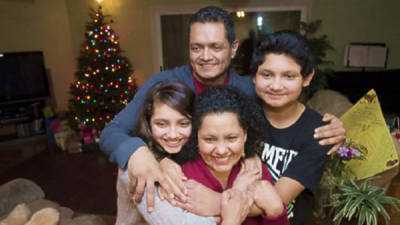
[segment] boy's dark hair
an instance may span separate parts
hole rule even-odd
[[[266,55],[271,53],[276,54],[283,54],[288,56],[292,58],[297,64],[301,66],[301,75],[304,77],[310,74],[313,70],[315,66],[315,56],[305,38],[299,34],[293,31],[281,31],[268,35],[263,39],[260,42],[259,46],[254,50],[250,66],[253,77],[257,71],[259,66],[263,63]]]
[[[214,22],[212,23],[220,22],[224,24],[225,32],[227,38],[231,46],[235,40],[235,36],[234,25],[232,20],[228,12],[221,8],[213,6],[208,6],[203,8],[202,8],[193,15],[191,17],[189,25],[189,33],[188,33],[190,36],[191,26],[192,24],[198,22],[203,23]]]
[[[205,116],[212,114],[231,112],[236,114],[239,121],[240,126],[244,129],[247,134],[247,139],[244,146],[245,154],[245,158],[261,153],[263,146],[263,142],[266,132],[266,126],[262,115],[260,106],[236,88],[229,86],[220,86],[216,87],[210,87],[208,88],[195,98],[195,102],[193,112],[192,133],[188,141],[180,153],[173,156],[175,161],[181,164],[187,161],[196,159],[199,155],[198,142],[198,131]]]
[[[190,119],[191,119],[194,97],[195,97],[193,91],[184,84],[180,82],[175,81],[173,82],[159,82],[154,85],[147,93],[140,112],[137,125],[132,135],[142,138],[148,145],[150,150],[152,151],[157,159],[161,159],[169,155],[159,144],[158,142],[154,140],[152,134],[150,121],[152,116],[154,112],[154,103],[163,103]]]

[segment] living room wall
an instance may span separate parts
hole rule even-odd
[[[321,19],[323,22],[320,32],[326,34],[332,42],[335,48],[335,52],[329,52],[328,58],[334,62],[336,70],[361,70],[359,69],[351,69],[343,67],[344,48],[348,43],[355,42],[385,43],[389,48],[389,54],[387,64],[387,69],[400,69],[400,28],[400,15],[398,11],[400,8],[400,1],[394,0],[379,1],[373,0],[318,0],[313,0],[312,5],[312,20]]]
[[[231,6],[242,7],[250,5],[266,5],[270,6],[289,5],[304,5],[309,7],[309,20],[321,19],[323,22],[320,34],[327,34],[336,50],[329,53],[328,58],[334,61],[336,70],[347,70],[343,65],[344,46],[351,42],[384,42],[390,47],[387,69],[400,68],[400,61],[395,59],[400,58],[400,43],[398,39],[400,35],[400,16],[397,11],[400,7],[400,3],[396,0],[388,0],[383,2],[374,0],[353,0],[349,1],[341,0],[272,0],[268,2],[261,0],[169,0],[167,5],[164,0],[103,0],[103,7],[105,14],[110,14],[114,22],[112,26],[120,39],[121,48],[125,51],[124,53],[131,61],[135,70],[135,76],[139,83],[143,83],[148,77],[155,73],[153,63],[155,57],[152,41],[154,37],[151,28],[151,9],[155,7],[172,6],[182,7],[192,5],[200,7],[207,5]],[[21,51],[40,50],[44,52],[45,62],[50,71],[52,76],[55,95],[59,108],[66,109],[69,96],[68,91],[76,66],[76,58],[84,38],[85,24],[88,20],[88,8],[97,6],[95,0],[66,0],[62,1],[40,0],[0,0],[0,25],[4,31],[0,37],[0,51]]]
[[[104,13],[111,15],[114,20],[113,27],[116,32],[119,36],[121,46],[133,65],[138,83],[142,83],[150,76],[160,71],[153,69],[160,67],[152,65],[156,56],[152,44],[153,39],[155,34],[152,33],[152,19],[151,10],[154,8],[167,7],[171,7],[175,6],[179,9],[188,6],[196,6],[193,8],[200,8],[208,5],[227,6],[236,6],[239,8],[249,4],[258,5],[264,5],[266,1],[260,0],[168,0],[168,4],[163,0],[137,0],[133,1],[127,0],[104,0],[102,4]],[[73,44],[75,53],[77,54],[84,37],[83,35],[85,30],[84,24],[88,19],[87,12],[89,7],[96,7],[96,2],[93,0],[69,0],[67,2],[71,25],[71,32],[73,35]],[[310,5],[311,0],[269,0],[267,4],[271,6],[288,5]]]
[[[0,42],[0,52],[40,51],[44,52],[45,64],[50,73],[56,102],[60,108],[66,108],[66,104],[69,98],[68,91],[74,73],[75,63],[68,17],[65,1],[41,0],[18,0],[14,1],[8,0],[0,0],[0,25],[1,29]]]

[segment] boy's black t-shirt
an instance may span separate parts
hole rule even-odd
[[[308,107],[305,110],[297,121],[288,128],[280,129],[275,128],[267,121],[268,134],[266,134],[264,149],[261,156],[261,160],[266,164],[275,181],[276,181],[282,176],[288,177],[301,183],[306,188],[288,207],[288,215],[291,225],[301,225],[306,224],[308,218],[311,213],[313,202],[313,196],[316,192],[321,178],[325,162],[327,158],[326,153],[332,146],[322,146],[318,144],[318,140],[313,139],[314,129],[323,125],[322,116]]]

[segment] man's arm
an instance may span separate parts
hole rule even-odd
[[[159,74],[152,77],[137,91],[133,100],[115,117],[113,121],[106,126],[103,130],[100,137],[100,146],[103,151],[110,155],[110,161],[115,161],[123,169],[128,169],[131,182],[131,191],[136,193],[136,201],[140,201],[143,195],[144,188],[147,187],[149,190],[147,197],[147,202],[148,210],[151,211],[154,206],[154,195],[153,197],[154,182],[158,182],[166,191],[167,193],[171,193],[171,189],[162,172],[159,165],[151,151],[147,147],[143,140],[137,137],[131,137],[130,135],[136,125],[144,99],[148,91],[152,88],[154,84],[165,78],[161,77],[165,74]]]
[[[149,212],[153,211],[154,205],[154,190],[155,182],[158,182],[160,186],[164,188],[167,194],[167,198],[172,198],[172,194],[171,189],[165,175],[163,173],[159,164],[156,160],[152,152],[146,147],[141,147],[129,158],[128,165],[128,172],[130,180],[130,185],[129,189],[131,193],[135,194],[135,200],[137,203],[141,202],[145,187],[148,190],[146,196],[146,200]]]
[[[150,78],[141,88],[139,88],[131,102],[114,118],[112,122],[107,125],[103,130],[100,136],[100,149],[110,156],[110,161],[117,162],[120,168],[125,169],[127,168],[127,163],[129,158],[138,148],[142,146],[146,146],[146,143],[138,137],[133,137],[129,134],[131,134],[136,125],[145,96],[150,88],[156,83],[155,80]]]
[[[338,149],[343,143],[346,137],[346,131],[343,123],[340,119],[333,115],[328,113],[325,113],[322,120],[324,122],[329,122],[329,124],[316,128],[314,132],[314,138],[317,139],[321,139],[319,142],[320,145],[333,145],[332,148],[326,153],[329,155],[337,151]]]

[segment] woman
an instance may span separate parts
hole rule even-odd
[[[134,135],[140,137],[145,140],[158,159],[165,157],[172,156],[180,151],[182,147],[187,141],[191,133],[191,113],[194,96],[193,92],[183,84],[178,82],[165,82],[156,84],[147,94],[140,116],[138,126]],[[181,209],[170,205],[167,201],[161,201],[157,197],[153,213],[149,214],[146,210],[145,200],[136,206],[149,223],[154,225],[159,224],[195,224],[215,225],[215,220],[211,218],[197,216]],[[125,224],[146,224],[136,209],[132,197],[128,192],[129,179],[127,173],[120,169],[117,182],[118,202],[118,208],[116,224],[120,225]],[[222,200],[221,218],[226,218],[224,223],[229,224],[239,224],[249,210],[252,201],[248,196],[232,191],[223,195]]]
[[[257,152],[262,150],[263,144],[264,125],[259,121],[263,121],[258,107],[244,95],[232,87],[211,87],[206,90],[196,98],[193,115],[193,131],[188,143],[181,152],[177,154],[179,162],[185,162],[182,167],[183,172],[188,179],[193,179],[216,192],[222,193],[236,185],[237,177],[242,166],[241,161],[246,158],[254,156]],[[262,169],[262,179],[251,183],[246,189],[254,200],[254,205],[261,211],[261,215],[253,217],[246,217],[242,224],[289,224],[286,214],[285,208],[278,194],[273,187],[273,181],[271,176],[266,167],[260,162]]]

